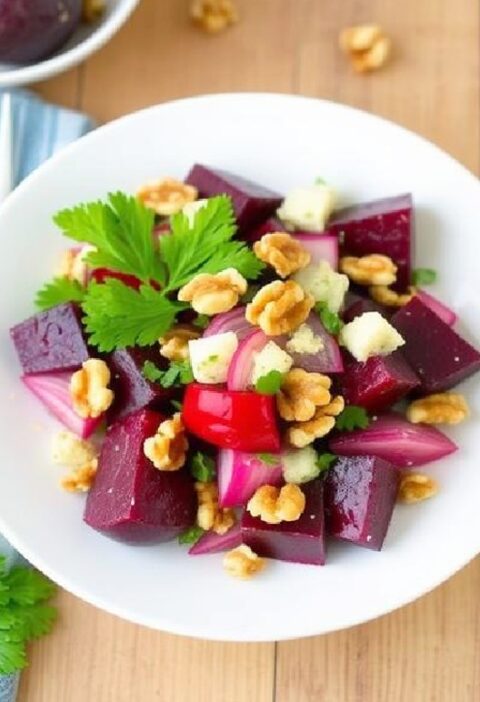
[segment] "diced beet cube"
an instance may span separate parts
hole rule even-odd
[[[391,406],[420,385],[420,381],[403,357],[401,351],[397,351],[387,356],[377,356],[369,358],[366,362],[359,362],[345,353],[344,360],[345,370],[339,380],[340,386],[339,392],[343,395],[347,404],[359,405],[371,412],[378,412]]]
[[[325,540],[323,490],[323,480],[315,480],[301,486],[306,498],[306,507],[300,518],[294,522],[284,522],[274,525],[266,523],[259,518],[251,516],[246,510],[243,515],[241,524],[242,534],[242,541],[253,549],[258,555],[291,562],[321,565],[325,564]]]
[[[440,392],[451,388],[480,369],[480,353],[457,333],[416,296],[389,320],[402,336],[406,342],[402,350],[409,364],[421,380],[421,390],[425,393]]]
[[[414,229],[413,206],[411,195],[407,194],[395,197],[383,199],[357,205],[338,211],[328,225],[328,232],[336,233],[343,243],[342,254],[347,255],[361,256],[374,253],[383,254],[390,257],[398,267],[397,282],[393,287],[402,292],[410,285],[412,258],[414,250]]]
[[[257,226],[243,233],[244,240],[252,241],[256,241],[262,238],[265,234],[269,234],[269,233],[286,231],[286,230],[282,222],[278,219],[274,217],[270,217],[269,219]]]
[[[163,417],[158,413],[148,410],[140,410],[108,428],[99,461],[98,471],[93,486],[88,494],[84,517],[85,522],[93,528],[119,540],[135,542],[158,542],[172,539],[195,522],[196,500],[192,481],[186,468],[175,471],[158,471],[144,454],[143,445],[145,439],[154,435]]]
[[[240,233],[247,232],[267,219],[275,213],[282,201],[282,196],[264,187],[243,178],[222,170],[211,168],[197,163],[189,173],[186,182],[198,188],[200,198],[206,198],[223,194],[229,195],[232,199]]]
[[[360,298],[348,305],[342,315],[344,323],[349,323],[355,318],[367,312],[377,312],[387,318],[389,316],[386,310],[369,298]]]
[[[327,534],[339,539],[347,541],[375,550],[381,550],[391,519],[396,499],[400,472],[388,462],[372,456],[341,457],[327,474],[325,481],[325,517]]]
[[[166,366],[166,362],[160,355],[157,347],[140,348],[132,347],[114,351],[106,360],[112,375],[112,386],[115,396],[114,402],[109,410],[107,419],[109,423],[122,419],[131,413],[144,408],[159,409],[172,395],[171,390],[164,389],[157,383],[153,383],[147,380],[141,372],[146,361],[150,361],[159,367]]]
[[[79,307],[72,303],[64,303],[43,312],[39,312],[11,329],[10,333],[23,369],[25,373],[56,372],[60,371],[73,370],[78,367],[89,358],[89,350],[81,322],[82,313]]]

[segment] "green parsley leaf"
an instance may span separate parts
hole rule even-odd
[[[427,286],[432,284],[436,282],[437,278],[437,273],[434,269],[424,268],[418,268],[412,271],[412,284],[416,286]]]
[[[179,544],[188,544],[192,545],[196,543],[200,538],[203,535],[204,531],[200,526],[194,525],[183,532],[179,535],[178,540]]]
[[[181,306],[171,301],[160,292],[148,285],[142,285],[138,291],[113,278],[109,278],[103,284],[91,283],[82,306],[85,316],[84,320],[90,343],[98,347],[100,351],[107,352],[117,348],[136,345],[147,346],[156,342],[172,325]]]
[[[43,604],[37,604],[28,607],[20,608],[21,607],[13,608],[11,614],[17,618],[17,622],[15,629],[20,635],[22,639],[27,640],[38,638],[50,632],[57,617],[57,611],[54,607]]]
[[[0,675],[9,675],[25,668],[27,662],[26,657],[25,642],[13,640],[7,631],[0,631]]]
[[[41,310],[46,310],[63,303],[70,302],[82,302],[85,295],[85,288],[81,286],[79,282],[74,280],[72,281],[65,277],[57,277],[50,282],[45,284],[37,293],[35,301],[36,306]]]
[[[340,430],[351,431],[358,428],[363,429],[369,426],[370,420],[366,411],[363,407],[353,405],[349,405],[337,416],[335,427]]]
[[[315,310],[319,316],[327,332],[333,335],[338,335],[344,325],[338,314],[330,311],[326,306],[325,303],[319,302],[315,306]]]
[[[54,217],[54,222],[64,231],[65,235],[76,241],[86,242],[94,246],[96,250],[89,253],[85,260],[93,267],[107,268],[126,274],[133,275],[146,283],[153,279],[163,284],[165,280],[165,269],[158,255],[158,251],[152,242],[152,232],[154,224],[154,212],[142,204],[137,198],[118,192],[109,194],[107,203],[99,201],[79,205],[73,208],[60,211]]]
[[[199,451],[197,451],[194,455],[191,462],[191,473],[195,479],[201,482],[210,482],[216,477],[216,468],[214,459],[207,455]]]
[[[208,198],[207,204],[196,213],[192,228],[188,218],[181,212],[173,215],[170,220],[171,233],[161,237],[159,244],[162,258],[168,268],[167,292],[180,288],[199,273],[216,273],[228,267],[235,267],[244,277],[253,279],[257,277],[265,266],[243,242],[231,240],[236,231],[235,218],[231,198],[225,195]]]
[[[55,593],[56,587],[51,581],[38,571],[24,567],[13,567],[3,579],[4,584],[9,588],[10,601],[16,604],[23,605],[32,605],[50,598]]]
[[[209,325],[210,321],[210,317],[207,315],[202,314],[198,314],[196,318],[192,321],[193,325],[201,329],[204,329]]]
[[[258,453],[260,454],[256,454],[256,456],[260,461],[266,465],[270,466],[274,466],[278,464],[279,460],[278,456],[276,456],[270,453]]]
[[[319,454],[316,463],[319,469],[319,475],[328,470],[331,466],[333,462],[337,460],[338,457],[336,455],[326,452],[325,453]]]
[[[175,386],[190,384],[193,380],[193,375],[190,363],[189,363],[188,359],[180,362],[172,361],[168,369],[164,371],[161,371],[162,374],[159,381],[163,388],[169,388]]]
[[[256,392],[267,395],[275,395],[281,388],[284,378],[284,374],[277,370],[271,370],[265,375],[258,378],[255,385]]]
[[[141,372],[145,379],[151,382],[159,382],[163,376],[165,372],[157,367],[152,361],[146,360],[143,365]]]

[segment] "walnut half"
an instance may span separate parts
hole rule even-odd
[[[297,271],[305,267],[310,263],[311,255],[309,251],[287,232],[273,232],[264,235],[259,241],[255,242],[253,247],[255,255],[262,261],[272,266],[276,272],[280,277],[285,278]]]
[[[185,463],[188,444],[180,413],[175,413],[173,417],[160,423],[156,434],[152,437],[147,438],[144,442],[144,453],[147,458],[151,460],[153,464],[158,470],[171,471],[179,470]]]
[[[438,393],[413,401],[407,409],[407,417],[410,422],[415,423],[438,424],[446,424],[455,425],[465,420],[469,415],[469,407],[467,402],[463,395],[454,393]]]
[[[248,502],[247,509],[253,517],[260,517],[261,520],[269,524],[278,524],[284,521],[290,522],[295,521],[300,517],[304,510],[306,502],[304,494],[299,486],[295,484],[286,484],[280,489],[274,486],[269,485],[265,485],[257,489],[254,494]]]
[[[286,434],[288,442],[293,446],[297,448],[302,448],[325,436],[331,432],[335,425],[335,418],[343,411],[345,404],[342,396],[336,396],[328,405],[320,407],[317,409],[312,419],[304,422],[297,422],[291,425]]]
[[[406,504],[411,504],[425,500],[434,496],[438,493],[439,489],[438,483],[432,478],[422,473],[416,473],[412,472],[404,475],[400,482],[398,493],[398,500]]]
[[[277,280],[262,287],[247,306],[245,317],[251,324],[258,325],[268,336],[274,336],[292,332],[306,320],[314,304],[313,296],[305,292],[299,284],[292,280],[284,282]]]

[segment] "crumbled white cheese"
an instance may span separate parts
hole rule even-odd
[[[195,380],[200,383],[224,383],[227,379],[229,365],[236,350],[238,345],[238,340],[235,332],[228,332],[189,341],[189,353],[192,370]]]
[[[299,484],[307,482],[315,478],[319,475],[320,469],[317,463],[318,456],[316,451],[311,445],[300,449],[295,449],[285,452],[282,457],[282,470],[284,479],[288,483],[292,483]]]
[[[336,313],[340,310],[343,304],[344,298],[349,286],[349,280],[347,276],[336,272],[327,261],[322,261],[317,264],[311,264],[295,274],[293,278],[305,291],[313,295],[316,301],[325,303],[330,311]]]
[[[336,193],[329,185],[317,183],[311,186],[302,188],[298,187],[288,193],[277,213],[279,217],[288,229],[297,229],[307,231],[323,231],[336,203]]]
[[[324,343],[322,339],[319,335],[315,335],[312,329],[308,324],[304,323],[295,331],[286,344],[286,350],[291,353],[308,354],[313,354],[317,353],[324,348]]]
[[[273,370],[276,370],[283,374],[289,371],[293,364],[293,360],[290,355],[283,350],[274,341],[269,341],[262,350],[254,354],[252,377],[251,381],[254,386],[258,379]]]
[[[200,199],[192,202],[189,202],[182,207],[182,213],[188,218],[190,228],[192,228],[194,224],[195,217],[198,211],[204,207],[207,203],[209,199]]]
[[[61,431],[54,436],[52,441],[51,452],[53,462],[57,464],[72,467],[72,468],[84,465],[97,456],[97,451],[94,445],[89,441],[82,439],[71,432],[67,431]]]
[[[363,362],[372,356],[387,355],[404,345],[405,341],[393,326],[378,312],[366,312],[343,327],[339,336],[340,343],[347,348],[357,361]]]

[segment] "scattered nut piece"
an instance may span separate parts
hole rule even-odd
[[[73,373],[70,382],[70,394],[75,412],[82,418],[96,418],[103,414],[111,405],[114,398],[114,394],[112,390],[108,388],[111,376],[110,371],[104,360],[92,358],[83,363],[81,369]]]
[[[171,471],[175,471],[179,469],[184,465],[188,448],[188,441],[186,437],[183,424],[180,413],[175,413],[172,418],[164,421],[160,424],[155,435],[144,440],[144,453],[146,457],[150,459],[156,468],[160,470]]]
[[[190,15],[195,24],[204,30],[210,33],[217,33],[222,31],[231,25],[235,24],[238,20],[238,12],[232,0],[192,0],[190,8]]]
[[[280,277],[285,278],[308,265],[311,259],[311,254],[292,236],[286,232],[272,232],[264,235],[259,241],[255,242],[253,247],[255,255],[262,261],[272,266]]]
[[[277,397],[277,405],[280,416],[287,421],[307,421],[313,417],[317,407],[328,405],[332,399],[329,391],[331,384],[330,378],[319,373],[308,372],[300,368],[294,368],[286,374]]]
[[[194,310],[200,314],[214,315],[220,313],[229,311],[238,303],[239,297],[247,291],[248,284],[244,277],[234,268],[228,268],[216,274],[199,274],[178,291],[178,300],[185,302],[190,302]]]
[[[298,448],[302,448],[310,444],[315,440],[325,436],[335,427],[335,417],[339,415],[343,410],[345,406],[344,399],[340,396],[336,396],[328,405],[318,408],[312,418],[308,421],[295,423],[288,429],[286,434],[288,442],[293,446]]]
[[[195,187],[172,178],[167,177],[162,179],[148,183],[140,187],[137,192],[137,198],[147,207],[153,210],[159,215],[169,216],[178,212],[188,203],[196,200],[198,196],[198,191]]]
[[[93,483],[98,467],[98,458],[93,458],[88,462],[80,466],[74,468],[69,475],[62,479],[61,484],[66,491],[73,492],[85,492],[89,491]]]
[[[374,24],[370,25],[360,25],[343,29],[340,34],[339,39],[340,48],[346,53],[357,52],[362,52],[370,49],[373,45],[382,35],[381,28],[377,25]]]
[[[253,517],[260,517],[261,520],[269,524],[278,524],[284,521],[290,522],[295,521],[301,516],[305,508],[306,501],[304,493],[298,485],[294,484],[286,484],[281,489],[277,487],[269,485],[264,485],[258,488],[247,504],[247,509]]]
[[[242,579],[248,579],[256,573],[261,571],[265,566],[265,561],[261,558],[247,545],[243,544],[226,553],[223,559],[224,570],[230,575]]]
[[[82,13],[82,20],[88,23],[92,23],[99,19],[103,14],[105,10],[105,0],[83,0]]]
[[[212,482],[196,482],[195,487],[199,504],[197,512],[197,524],[206,531],[211,530],[220,535],[227,533],[235,525],[235,514],[233,510],[228,508],[220,509],[218,503],[218,489],[216,483]]]
[[[67,431],[61,431],[55,435],[52,441],[52,459],[54,463],[71,467],[76,468],[86,464],[93,459],[97,457],[98,451],[92,442],[82,439],[71,432]]]
[[[185,325],[175,325],[162,337],[158,340],[161,346],[160,351],[160,355],[172,361],[182,361],[189,358],[189,350],[188,341],[197,339],[201,336],[201,332],[193,326]]]
[[[362,25],[346,28],[340,33],[339,40],[340,48],[350,57],[354,70],[359,73],[363,73],[375,70],[381,68],[387,61],[391,53],[391,39],[385,35],[379,26],[374,25]]]
[[[408,504],[411,504],[425,500],[432,497],[438,493],[439,489],[438,483],[433,479],[425,474],[412,472],[404,475],[401,479],[398,492],[398,501]]]
[[[340,270],[344,273],[354,282],[361,285],[391,285],[396,279],[397,267],[389,257],[379,254],[371,254],[361,257],[347,256],[340,259],[339,266]]]
[[[252,324],[259,325],[266,335],[275,336],[291,332],[301,325],[306,319],[314,304],[313,296],[305,292],[297,282],[289,280],[285,282],[277,280],[262,287],[247,306],[245,318]]]
[[[460,423],[466,419],[469,415],[469,407],[466,400],[463,395],[452,393],[438,393],[413,401],[407,409],[407,417],[410,422],[415,423],[438,424],[448,424],[452,425]]]
[[[67,249],[62,253],[55,270],[55,277],[67,278],[72,281],[77,281],[80,285],[85,286],[88,281],[88,267],[85,261],[86,254],[94,248],[88,245],[78,248],[71,248]]]
[[[374,285],[369,287],[369,295],[374,301],[385,306],[394,307],[402,307],[409,303],[416,294],[416,289],[412,286],[410,286],[407,293],[400,294],[383,285]]]

